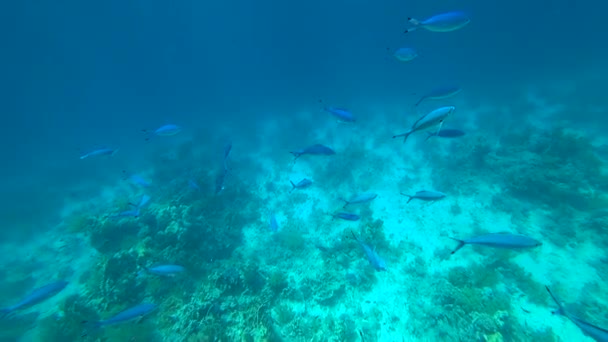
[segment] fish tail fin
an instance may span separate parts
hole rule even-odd
[[[427,132],[428,135],[427,136],[425,140],[426,141],[427,141],[432,137],[436,135],[436,133],[431,132]]]
[[[403,141],[405,143],[410,134],[414,132],[413,131],[409,131],[407,132],[402,134],[394,135],[393,138],[403,137],[404,138]]]
[[[414,196],[403,193],[399,193],[402,195],[408,197],[408,200],[409,201],[405,202],[409,204],[414,198]]]
[[[411,27],[405,30],[404,33],[409,33],[414,31],[417,30],[418,26],[421,24],[420,21],[414,18],[409,17],[408,20],[408,22],[414,27]]]
[[[294,162],[294,165],[297,160],[302,154],[300,152],[296,152],[292,151],[290,153],[294,155],[294,157],[293,164]]]
[[[350,203],[349,201],[343,198],[337,198],[341,201],[345,202],[345,203],[342,208],[343,208],[343,209],[347,207]]]
[[[425,97],[421,97],[415,104],[414,107],[418,107],[425,99]]]
[[[545,286],[546,289],[549,294],[555,303],[557,304],[558,308],[557,310],[552,311],[552,314],[556,314],[565,315],[565,312],[563,307],[561,303],[558,299],[552,292],[548,286]]]
[[[291,188],[290,193],[294,191],[296,188],[296,184],[294,184],[294,182],[290,180],[291,186],[292,184],[292,190]]]
[[[458,243],[457,247],[450,253],[453,254],[457,252],[457,251],[466,245],[466,242],[462,240],[456,238],[450,237],[449,238],[451,239],[458,242]]]

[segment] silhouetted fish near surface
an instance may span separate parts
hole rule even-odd
[[[466,134],[464,131],[456,129],[450,129],[442,128],[440,131],[436,132],[427,132],[428,134],[426,140],[434,136],[445,138],[455,138],[464,136]]]
[[[366,203],[371,201],[375,199],[378,195],[375,193],[367,192],[369,193],[363,193],[357,194],[348,199],[341,198],[339,199],[345,202],[345,203],[343,207],[344,208],[349,205],[353,204],[357,204]]]
[[[421,21],[414,18],[408,18],[408,22],[414,26],[407,29],[403,33],[408,33],[414,31],[419,28],[423,28],[429,31],[436,32],[449,32],[457,30],[469,24],[471,20],[465,12],[459,11],[454,11],[435,15],[433,16]]]
[[[437,100],[446,99],[456,95],[462,91],[461,87],[455,86],[447,86],[443,87],[437,88],[422,96],[420,98],[415,105],[416,106],[420,105],[423,101],[430,100]]]
[[[414,60],[417,56],[418,58],[418,51],[413,48],[407,47],[403,47],[398,49],[392,54],[398,60],[402,62],[408,62]]]
[[[80,157],[81,160],[88,158],[94,157],[105,156],[114,156],[120,148],[113,149],[107,148],[102,148],[100,149],[94,150],[81,156]]]
[[[339,218],[344,220],[353,221],[358,221],[360,218],[360,216],[356,214],[352,213],[343,212],[339,212],[331,215],[334,218]]]
[[[566,317],[573,322],[576,326],[580,328],[583,334],[597,341],[608,342],[608,330],[605,329],[587,322],[586,321],[571,314],[565,310],[561,303],[558,299],[551,291],[548,286],[545,286],[547,290],[554,302],[558,305],[558,309],[552,312],[554,314],[558,314]]]
[[[295,156],[294,161],[298,159],[300,156],[308,154],[311,155],[334,155],[335,151],[332,149],[324,145],[320,144],[315,144],[313,145],[300,150],[289,152]]]
[[[403,193],[400,194],[409,198],[407,202],[408,203],[412,201],[413,199],[417,199],[425,201],[435,201],[440,200],[446,197],[447,196],[443,193],[436,191],[424,190],[420,190],[422,191],[417,191],[414,195],[410,195]]]
[[[294,182],[290,180],[290,182],[292,186],[291,192],[296,189],[304,189],[312,185],[314,183],[309,179],[305,178],[296,183],[294,183]]]
[[[351,231],[353,237],[359,244],[363,249],[369,261],[373,268],[379,271],[386,271],[386,263],[375,251],[375,250],[368,245],[358,239],[355,234]]]
[[[154,136],[173,136],[181,132],[182,131],[182,127],[177,125],[172,124],[168,124],[160,127],[153,131],[149,131],[144,129],[143,132],[149,135],[146,139],[147,140],[151,139],[151,135]]]
[[[128,322],[134,320],[139,319],[149,314],[154,311],[158,306],[155,304],[147,303],[143,303],[136,306],[123,311],[112,317],[108,319],[94,322],[90,322],[84,321],[81,323],[87,323],[93,328],[100,328],[106,326],[114,325]],[[87,334],[85,333],[83,336]]]
[[[540,241],[523,235],[513,234],[505,232],[499,233],[492,233],[478,236],[462,240],[451,237],[450,238],[458,242],[458,246],[450,253],[453,254],[463,247],[468,244],[498,248],[513,249],[520,249],[533,248],[542,245]]]
[[[30,307],[34,305],[42,302],[56,295],[64,289],[68,285],[68,281],[58,281],[38,288],[33,291],[19,302],[11,306],[4,308],[0,309],[0,314],[7,314],[23,309]]]
[[[410,135],[415,132],[423,130],[435,126],[439,126],[438,130],[440,130],[443,123],[446,118],[455,111],[455,106],[446,106],[444,107],[440,107],[421,117],[414,123],[408,132],[401,134],[393,136],[393,138],[404,137],[404,143]]]
[[[335,117],[340,121],[345,122],[355,122],[356,120],[353,114],[348,110],[344,108],[334,107],[329,106],[325,106],[324,105],[323,110]],[[319,103],[323,104],[323,100],[319,100]]]
[[[144,269],[148,272],[148,273],[161,276],[172,277],[180,273],[181,273],[185,272],[185,268],[183,266],[177,265],[160,265]]]
[[[269,227],[272,232],[277,232],[279,229],[279,225],[276,219],[274,212],[270,215]]]

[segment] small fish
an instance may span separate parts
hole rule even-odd
[[[194,180],[190,179],[188,182],[189,187],[193,190],[198,191],[200,191],[200,187],[199,186]]]
[[[440,130],[445,119],[456,110],[454,106],[446,106],[444,107],[440,107],[421,117],[414,123],[408,132],[401,134],[393,136],[393,138],[404,137],[404,143],[410,135],[415,132],[429,128],[435,126],[439,126],[438,132]]]
[[[407,202],[408,203],[412,201],[413,199],[417,199],[425,201],[435,201],[440,200],[446,197],[447,196],[443,193],[436,191],[424,190],[420,190],[422,191],[417,191],[414,195],[410,195],[403,193],[400,194],[409,198]]]
[[[344,108],[334,107],[325,107],[322,109],[338,119],[339,121],[344,122],[355,122],[356,120],[353,114],[348,110]],[[319,100],[320,103],[323,104],[322,100]]]
[[[101,148],[103,149],[98,149],[90,152],[81,156],[80,157],[81,160],[92,157],[107,156],[113,156],[118,152],[119,148],[114,149],[106,148]]]
[[[437,88],[422,96],[420,98],[415,105],[416,107],[424,101],[429,100],[439,100],[449,98],[461,92],[463,90],[457,86],[444,86],[446,87]]]
[[[271,213],[270,218],[269,226],[271,231],[273,232],[277,232],[279,229],[279,225],[276,219],[276,217],[274,213]]]
[[[224,185],[226,177],[228,174],[228,170],[224,167],[218,174],[215,181],[215,194],[217,195],[222,191],[225,189],[225,185]]]
[[[182,127],[177,125],[172,124],[168,124],[160,127],[153,131],[149,131],[144,129],[143,132],[149,135],[157,136],[173,136],[181,132],[182,131]],[[150,136],[148,136],[145,140],[150,140]]]
[[[363,249],[372,267],[378,271],[385,271],[386,269],[386,263],[375,251],[375,249],[373,249],[369,246],[358,239],[355,234],[351,231],[353,237],[359,244]]]
[[[337,218],[338,218],[350,221],[358,221],[360,218],[360,216],[356,214],[344,212],[339,212],[335,214],[332,214],[332,217]]]
[[[108,218],[116,219],[120,218],[133,217],[139,217],[140,213],[139,209],[135,208],[137,209],[129,210],[127,210],[113,215],[109,215]]]
[[[147,188],[151,186],[151,183],[147,181],[140,176],[136,174],[135,174],[128,178],[136,185],[138,185],[142,187]]]
[[[296,189],[304,189],[312,185],[313,183],[310,179],[304,178],[296,184],[294,184],[294,182],[290,180],[290,182],[292,186],[291,192]]]
[[[295,156],[294,161],[294,162],[301,156],[306,154],[313,155],[334,155],[335,151],[332,149],[324,145],[320,144],[317,144],[310,146],[300,150],[289,152]]]
[[[144,194],[141,199],[139,203],[136,206],[137,209],[139,210],[143,208],[144,206],[148,204],[151,198],[149,195]]]
[[[343,207],[344,208],[349,205],[353,204],[357,204],[366,203],[371,201],[375,199],[378,195],[375,193],[362,193],[352,196],[349,200],[341,198],[339,199],[345,202],[345,203]]]
[[[605,329],[587,322],[584,320],[573,315],[566,311],[560,302],[557,298],[551,291],[548,286],[545,286],[547,290],[554,302],[558,305],[558,309],[552,312],[552,314],[557,314],[562,315],[571,320],[583,333],[585,335],[595,340],[604,342],[608,341],[608,330]]]
[[[402,62],[408,62],[414,60],[417,56],[418,58],[418,52],[413,48],[405,47],[404,47],[397,49],[393,54],[393,56],[398,60]]]
[[[455,138],[464,136],[466,134],[464,131],[456,129],[442,128],[440,131],[436,132],[428,132],[427,131],[428,135],[426,139],[427,140],[434,136],[445,138]]]
[[[403,31],[406,33],[412,32],[419,28],[423,28],[429,31],[436,32],[451,32],[460,29],[469,24],[471,20],[465,12],[459,11],[454,11],[435,15],[422,21],[420,21],[414,18],[408,18],[408,22],[414,26]]]
[[[84,321],[81,323],[88,323],[91,327],[96,328],[124,323],[137,319],[139,319],[149,314],[154,311],[158,306],[155,304],[147,303],[143,303],[134,307],[127,309],[108,319],[94,322],[90,322]]]
[[[176,275],[185,271],[185,268],[181,266],[177,265],[160,265],[144,269],[148,272],[148,273],[156,275],[169,277],[173,277]]]
[[[453,254],[466,245],[471,244],[497,248],[516,249],[534,248],[543,245],[540,241],[526,236],[502,232],[500,233],[492,233],[478,236],[463,240],[449,237],[459,243],[457,247],[450,253]]]
[[[56,295],[64,289],[68,285],[68,281],[58,281],[46,285],[41,287],[34,290],[27,296],[17,303],[11,306],[0,309],[0,313],[5,315],[23,309],[27,308],[42,302]]]

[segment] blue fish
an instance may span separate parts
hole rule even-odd
[[[156,304],[148,303],[143,303],[136,306],[123,311],[112,317],[106,320],[102,320],[94,322],[89,322],[85,321],[82,323],[87,323],[96,328],[101,328],[101,327],[119,324],[142,318],[147,315],[154,311],[158,307]]]
[[[142,187],[147,188],[151,186],[151,183],[147,181],[140,176],[136,174],[135,174],[131,176],[130,179],[135,185],[138,185]]]
[[[410,195],[403,193],[400,194],[409,198],[407,202],[408,203],[409,203],[414,199],[418,199],[424,201],[429,201],[429,202],[441,200],[447,196],[443,193],[437,191],[425,190],[420,190],[422,191],[417,191],[414,195]]]
[[[465,12],[459,11],[454,11],[436,15],[421,21],[414,18],[408,18],[409,23],[413,25],[413,27],[406,29],[404,33],[408,33],[414,31],[418,28],[423,28],[429,31],[436,32],[451,32],[460,29],[469,24],[471,20]]]
[[[464,131],[456,129],[442,128],[440,131],[436,132],[427,132],[428,134],[426,140],[434,136],[445,138],[455,138],[464,136],[466,134]]]
[[[106,148],[102,148],[90,152],[85,154],[81,156],[80,157],[81,160],[92,157],[105,156],[114,156],[119,149],[119,148],[114,149]]]
[[[353,204],[357,204],[366,203],[371,201],[375,199],[378,195],[375,193],[368,192],[366,193],[362,193],[354,195],[348,199],[341,198],[339,199],[345,202],[345,203],[343,207],[344,208],[349,205]]]
[[[356,214],[344,212],[338,212],[338,213],[331,215],[335,218],[338,218],[350,221],[358,221],[360,218],[360,216]]]
[[[150,140],[150,135],[157,136],[173,136],[181,132],[182,131],[182,127],[177,125],[172,124],[168,124],[160,127],[153,131],[149,131],[144,129],[143,132],[149,135],[146,139],[146,140]]]
[[[185,268],[181,266],[177,265],[159,265],[154,267],[146,268],[146,272],[156,275],[170,277],[174,277],[176,274],[181,273],[185,271]]]
[[[334,155],[335,151],[332,149],[324,145],[320,144],[314,144],[314,145],[295,151],[293,151],[289,152],[295,156],[294,161],[294,162],[301,156],[306,154],[313,155]]]
[[[200,187],[199,186],[194,180],[190,179],[188,182],[189,187],[193,190],[198,191],[200,191]]]
[[[279,225],[276,219],[276,217],[274,213],[271,213],[270,217],[270,221],[269,226],[271,231],[273,232],[277,232],[279,229]]]
[[[30,307],[34,305],[42,302],[54,296],[60,292],[68,285],[68,281],[59,281],[46,285],[36,289],[20,301],[14,305],[4,308],[0,309],[0,313],[4,314],[8,314],[22,309]]]
[[[551,291],[548,286],[545,286],[551,297],[558,306],[558,310],[553,311],[552,313],[562,315],[571,320],[583,333],[585,335],[597,341],[608,342],[608,330],[587,322],[586,321],[571,314],[565,310],[561,303],[557,298]]]
[[[414,60],[417,56],[418,58],[418,51],[413,48],[405,47],[404,47],[397,49],[393,54],[393,56],[398,60],[402,62],[408,62]]]
[[[386,269],[386,262],[376,253],[374,249],[369,246],[358,239],[355,234],[351,230],[353,237],[359,244],[363,249],[372,267],[378,271],[385,271]]]
[[[313,183],[310,179],[304,178],[296,184],[294,184],[294,182],[290,180],[290,182],[292,186],[291,192],[296,189],[304,189],[312,185]]]
[[[225,161],[228,157],[232,149],[232,142],[230,141],[228,142],[227,142],[224,148],[224,159]]]
[[[499,248],[512,249],[520,249],[533,248],[542,245],[541,241],[522,235],[512,234],[510,233],[503,232],[499,233],[492,233],[478,236],[462,240],[450,237],[452,239],[458,242],[458,246],[450,253],[453,254],[463,247],[468,244]]]
[[[419,106],[423,102],[426,100],[437,100],[446,99],[456,95],[462,91],[461,87],[455,86],[447,86],[434,89],[422,96],[420,98],[415,105],[415,107]]]

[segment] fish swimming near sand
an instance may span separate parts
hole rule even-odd
[[[369,202],[375,199],[378,195],[375,193],[369,192],[357,194],[347,199],[341,198],[339,199],[345,202],[343,209],[349,205],[356,204],[360,204]]]
[[[355,234],[351,231],[353,237],[363,249],[365,253],[367,258],[374,269],[378,271],[385,271],[387,268],[386,261],[377,254],[375,250],[368,245],[357,238]]]
[[[420,190],[422,191],[417,191],[414,195],[410,195],[403,193],[400,194],[409,198],[407,202],[408,203],[412,201],[414,199],[418,199],[424,201],[430,201],[432,202],[440,200],[446,197],[446,194],[437,191],[427,190]]]
[[[24,298],[15,304],[11,306],[0,309],[0,316],[6,315],[16,311],[31,307],[44,301],[56,295],[64,289],[68,284],[68,282],[63,280],[48,284],[34,290]]]
[[[427,100],[437,100],[446,99],[456,95],[463,90],[458,86],[445,86],[443,87],[437,88],[421,96],[415,105],[415,107],[419,106],[423,102]]]
[[[338,121],[351,123],[357,121],[352,113],[352,112],[344,108],[327,106],[323,106],[323,110],[328,113],[335,117]],[[323,100],[319,100],[319,103],[323,104]]]
[[[409,33],[421,28],[434,32],[451,32],[462,28],[469,24],[471,21],[468,15],[462,11],[454,11],[450,12],[438,14],[421,21],[414,18],[408,18],[408,22],[413,26],[404,31],[404,33]]]
[[[85,154],[81,156],[80,157],[81,160],[93,157],[108,156],[113,156],[118,152],[119,148],[114,149],[108,148],[100,148],[102,149],[97,149]]]
[[[464,131],[457,129],[442,128],[440,131],[434,132],[427,132],[428,134],[426,140],[430,139],[431,137],[452,138],[456,138],[464,136],[466,134]]]
[[[360,216],[356,214],[352,213],[344,212],[339,212],[331,215],[334,218],[338,218],[349,221],[358,221],[360,218]]]
[[[295,156],[294,161],[295,162],[300,156],[308,154],[309,155],[322,155],[327,156],[336,154],[334,150],[329,147],[326,146],[321,144],[315,144],[300,150],[289,152]]]
[[[408,132],[401,134],[393,136],[393,138],[404,137],[404,143],[410,135],[415,132],[427,129],[435,126],[439,126],[438,131],[440,131],[443,123],[446,118],[455,111],[455,106],[446,106],[444,107],[440,107],[421,117],[414,123]]]
[[[304,189],[312,185],[314,183],[309,179],[305,178],[296,183],[294,183],[294,182],[290,180],[290,182],[292,186],[292,188],[290,192],[292,192],[296,189]]]
[[[156,310],[159,307],[155,304],[149,303],[143,303],[123,311],[108,319],[93,322],[83,321],[82,324],[87,324],[90,329],[95,328],[102,328],[102,327],[120,324],[140,319]],[[82,336],[86,336],[85,332]]]
[[[458,246],[451,252],[452,255],[466,245],[477,245],[497,248],[512,249],[527,249],[537,247],[543,244],[539,241],[527,236],[505,232],[499,233],[490,233],[466,239],[463,240],[451,237],[450,238],[458,242]]]
[[[548,292],[553,300],[559,308],[551,313],[564,316],[573,322],[583,333],[585,335],[597,341],[608,342],[608,330],[605,329],[590,323],[567,312],[558,299],[551,291],[548,286],[545,286]]]
[[[160,127],[152,131],[151,131],[144,129],[142,131],[147,134],[146,140],[151,140],[149,139],[153,136],[173,136],[181,132],[182,131],[182,127],[174,124],[168,124]]]

